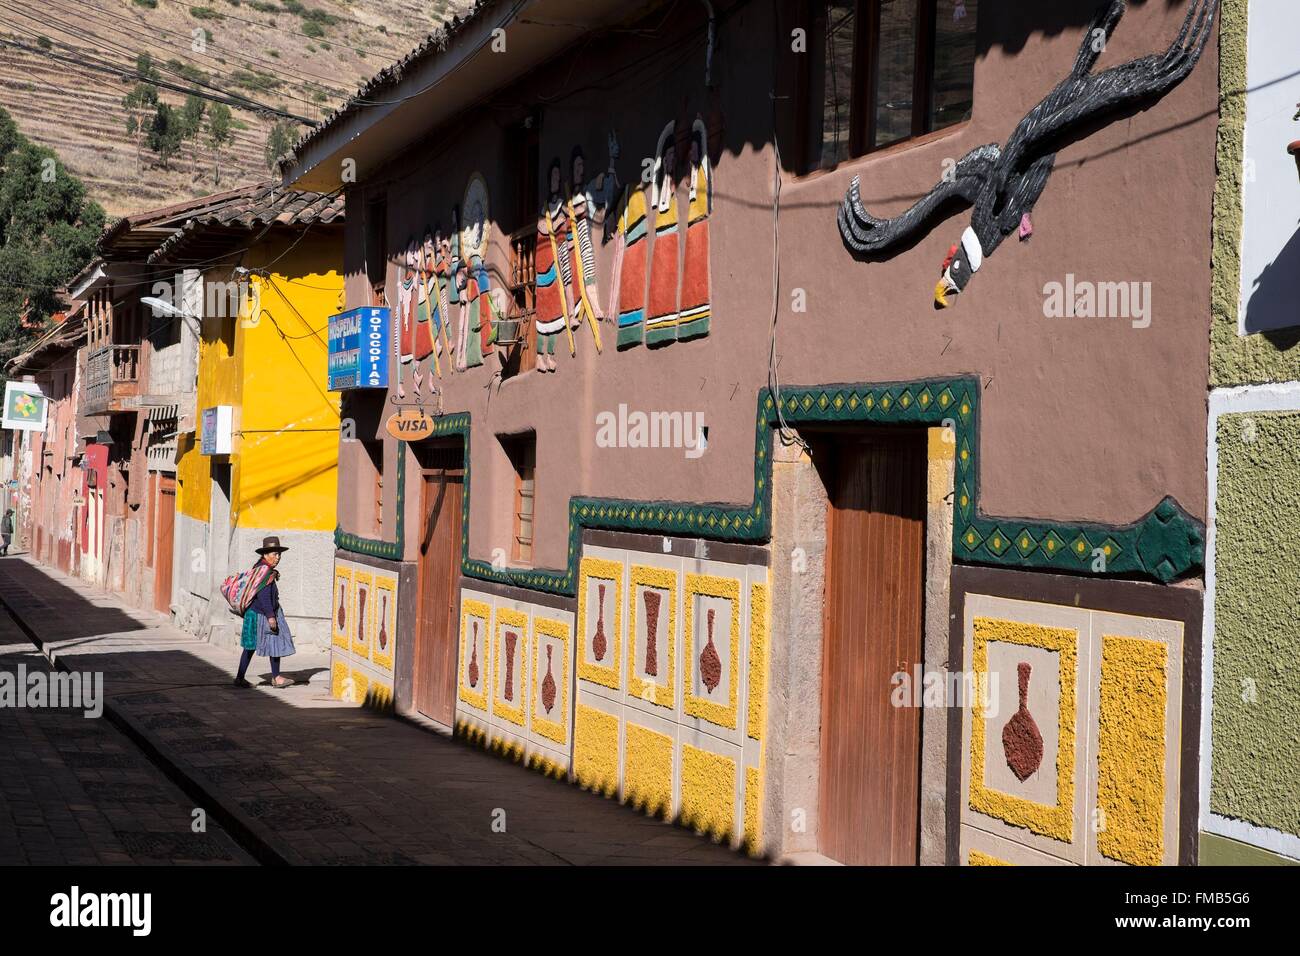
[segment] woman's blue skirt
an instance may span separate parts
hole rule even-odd
[[[293,655],[296,651],[291,632],[282,610],[277,608],[278,633],[272,632],[269,627],[269,621],[264,615],[252,610],[245,612],[243,629],[241,633],[241,647],[250,650],[256,649],[258,656],[275,657],[285,657]]]

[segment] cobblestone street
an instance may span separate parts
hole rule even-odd
[[[241,691],[230,686],[238,654],[189,637],[156,615],[135,612],[61,574],[13,556],[0,561],[0,597],[66,670],[104,673],[105,717],[90,721],[74,710],[0,712],[0,862],[250,862],[218,823],[223,820],[258,860],[296,864],[747,864],[749,859],[693,834],[403,721],[338,702],[328,695],[327,654],[305,650],[285,662],[286,672],[301,683],[280,691],[267,686],[265,659],[257,658],[250,672],[255,688]],[[31,669],[44,660],[6,613],[0,622],[0,667],[12,671],[21,660]],[[206,798],[197,804],[169,783],[140,751],[144,748]],[[208,833],[191,834],[190,819],[195,805],[208,811]],[[110,716],[128,730],[131,740],[110,724]]]

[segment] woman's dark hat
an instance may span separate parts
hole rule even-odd
[[[273,552],[280,553],[287,551],[287,547],[281,545],[279,537],[274,536],[264,537],[263,546],[256,549],[256,553],[263,555]]]

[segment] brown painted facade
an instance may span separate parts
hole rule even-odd
[[[1160,519],[1174,545],[1152,526],[1123,539],[1127,577],[1175,579],[1199,589],[1198,521],[1203,520],[1211,205],[1217,96],[1215,42],[1186,80],[1160,99],[1107,117],[1063,142],[1025,241],[1011,234],[947,310],[936,310],[932,293],[946,255],[971,220],[969,210],[945,210],[895,252],[863,261],[848,252],[835,223],[838,207],[855,176],[872,213],[895,216],[927,193],[953,162],[983,143],[1004,143],[1018,122],[1070,69],[1096,4],[978,4],[973,104],[970,119],[814,173],[799,172],[800,56],[791,45],[803,21],[798,3],[723,2],[708,4],[571,4],[536,0],[514,21],[505,3],[483,3],[440,52],[418,57],[301,146],[287,183],[347,191],[347,305],[371,306],[381,285],[394,305],[407,239],[450,224],[472,178],[481,175],[490,198],[488,269],[493,287],[505,290],[520,271],[510,238],[531,232],[553,156],[566,172],[575,146],[584,150],[587,178],[604,169],[611,130],[622,148],[613,168],[624,184],[653,166],[664,124],[676,122],[680,171],[697,117],[707,132],[713,200],[708,220],[712,321],[707,336],[660,347],[615,348],[616,323],[601,322],[602,353],[585,325],[574,329],[576,358],[558,334],[555,373],[520,371],[489,354],[483,366],[426,377],[421,397],[394,354],[389,370],[431,415],[468,417],[463,596],[494,594],[495,622],[505,601],[540,609],[559,601],[584,637],[583,585],[572,577],[581,558],[656,551],[663,508],[804,501],[826,535],[825,498],[784,495],[803,474],[797,453],[787,473],[756,457],[755,403],[772,384],[830,400],[896,382],[891,400],[919,401],[926,382],[965,382],[975,422],[945,452],[937,415],[912,422],[930,428],[926,553],[915,555],[926,667],[943,667],[950,564],[1005,564],[1046,605],[1054,604],[1054,548],[1077,546],[1042,529],[1084,528],[1080,556],[1120,536],[1170,496],[1186,514]],[[410,576],[427,534],[417,453],[385,431],[397,391],[348,392],[343,407],[360,440],[340,443],[339,560]],[[780,822],[799,801],[799,752],[815,767],[818,736],[771,700],[766,734],[788,754],[783,771],[763,757],[762,842],[772,852],[815,852],[827,844],[782,832]],[[825,659],[806,639],[823,635],[827,550],[810,546],[818,597],[800,617],[808,632],[773,630],[770,680],[815,703],[829,682],[799,676]],[[708,449],[602,447],[599,418],[624,406],[633,412],[702,413]],[[949,755],[921,756],[918,841],[893,841],[924,860],[958,859]],[[548,586],[503,595],[483,566],[515,567],[514,584],[527,584],[528,569],[515,560],[517,473],[511,442],[535,435],[533,568],[555,573]],[[1088,282],[1150,283],[1146,318],[1048,318],[1048,286]],[[1106,46],[1098,70],[1167,48],[1184,20],[1185,4],[1134,3]],[[772,600],[802,588],[782,549],[806,545],[806,526],[776,546],[782,513],[760,516],[758,535],[703,525],[689,561],[727,561],[708,549],[734,539],[771,544]],[[641,545],[604,546],[572,528],[574,498],[649,503]],[[396,673],[386,678],[406,710],[415,596],[400,597]],[[1147,852],[1118,837],[1097,851],[1111,860],[1188,859],[1188,845]],[[967,479],[984,544],[961,547],[963,468],[971,460],[978,474]],[[693,755],[677,730],[672,805],[688,806]],[[607,302],[615,256],[593,227],[599,293]],[[1092,861],[1076,825],[1072,836],[1053,831],[1067,862]],[[527,19],[568,23],[565,41],[545,40]],[[600,689],[577,680],[574,702],[599,710]],[[617,760],[627,773],[634,744],[622,728]],[[1037,557],[1019,560],[1006,538],[1026,539]],[[820,415],[807,406],[788,415],[800,429]],[[1159,568],[1165,546],[1182,551],[1184,561]],[[738,766],[751,767],[749,740],[736,743]],[[1100,747],[1105,748],[1106,678],[1102,679]],[[1097,566],[1084,560],[1063,570],[1095,575]],[[493,53],[493,28],[503,29],[506,49]],[[1178,675],[1185,702],[1197,680]],[[680,176],[675,201],[685,208],[687,189]],[[931,797],[940,822],[927,825]]]

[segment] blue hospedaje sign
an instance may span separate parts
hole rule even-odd
[[[341,390],[357,388],[386,388],[388,384],[388,362],[392,339],[391,310],[385,307],[360,307],[330,317],[328,325],[328,390]]]

